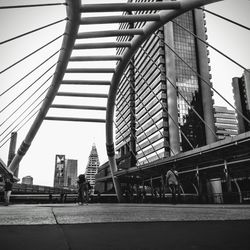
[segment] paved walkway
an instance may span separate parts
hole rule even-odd
[[[92,204],[80,206],[76,204],[43,204],[39,205],[12,205],[8,207],[0,206],[0,250],[30,250],[50,250],[107,249],[136,249],[150,250],[165,249],[207,249],[211,250],[218,249],[233,249],[237,250],[250,249],[250,206],[246,205],[192,205],[142,204]]]

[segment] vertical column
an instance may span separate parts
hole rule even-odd
[[[178,123],[178,116],[177,101],[176,80],[175,57],[175,56],[169,49],[165,49],[165,59],[166,71],[167,83],[166,81],[167,87],[167,107],[169,115],[168,114],[169,136],[169,145],[171,149],[171,155],[179,154],[180,150],[180,144],[179,129],[177,125]],[[164,26],[164,39],[167,44],[172,48],[174,48],[173,24],[169,22],[165,25]]]
[[[17,136],[17,132],[12,132],[11,135],[10,145],[9,148],[8,161],[7,166],[9,166],[15,155],[16,148]],[[14,176],[17,177],[18,177],[19,167],[19,163],[17,167],[14,171]]]
[[[206,144],[214,143],[217,139],[215,135],[215,125],[213,107],[212,91],[211,88],[212,84],[210,81],[210,77],[207,52],[207,49],[205,44],[198,40],[196,41],[197,47],[197,53],[199,74],[201,75],[204,80],[210,84],[210,86],[206,83],[200,79],[200,84],[202,99],[203,112],[203,116],[204,120],[208,126],[205,125],[206,140]],[[205,21],[203,17],[203,10],[194,9],[194,19],[196,34],[199,37],[204,40],[206,40],[205,28],[204,23]]]
[[[135,77],[134,62],[134,58],[135,57],[131,58],[129,65],[129,80],[130,88],[129,86],[130,92],[130,151],[131,149],[130,156],[130,164],[131,166],[135,166],[136,162],[136,156],[135,158],[136,152],[136,127],[135,108]],[[129,23],[129,29],[133,29],[134,27],[134,23]],[[130,36],[129,39],[130,42],[134,36]],[[132,15],[131,11],[127,13],[130,15]]]

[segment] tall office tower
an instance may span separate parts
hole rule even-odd
[[[77,160],[70,159],[66,159],[65,162],[65,169],[64,182],[64,186],[71,188],[75,188],[77,185]]]
[[[22,178],[22,184],[34,185],[33,184],[33,177],[31,176],[26,176]]]
[[[193,34],[206,41],[206,30],[203,10],[194,10],[180,16],[162,27],[145,42],[133,57],[121,80],[116,101],[116,149],[118,153],[118,168],[126,168],[133,166],[136,162],[145,163],[164,157],[171,156],[187,150],[205,145],[216,141],[213,107],[213,103],[210,78],[211,78],[207,48],[205,44],[195,38]],[[139,28],[145,24],[141,23],[127,23],[121,24],[120,28]],[[132,37],[120,37],[118,41],[129,41]],[[117,49],[117,54],[121,54],[124,49]],[[149,12],[135,12],[142,15]],[[198,115],[205,121],[206,127]],[[127,15],[132,14],[127,11]],[[198,73],[203,78],[198,77]]]
[[[64,183],[65,167],[65,155],[56,155],[55,160],[55,164],[54,181],[54,187],[64,187]]]
[[[237,112],[237,117],[239,129],[239,134],[248,131],[250,131],[250,124],[243,118],[242,113],[249,121],[250,119],[250,72],[249,74],[250,69],[248,69],[248,71],[245,70],[242,77],[234,77],[232,80],[233,91],[234,95],[235,105],[238,111]]]
[[[99,159],[97,151],[95,144],[93,144],[89,157],[88,162],[86,169],[85,174],[86,179],[89,181],[90,185],[94,188],[95,184],[95,176],[97,173],[98,168],[100,165]]]
[[[218,106],[214,106],[215,118],[216,133],[219,140],[225,139],[225,138],[234,136],[238,134],[238,123],[236,117],[236,113],[234,110],[230,110],[226,107]]]

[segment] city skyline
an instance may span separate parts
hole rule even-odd
[[[38,184],[48,185],[52,185],[52,177],[48,177],[49,173],[53,173],[54,154],[65,154],[68,158],[79,160],[79,166],[78,171],[82,173],[87,165],[89,151],[94,142],[97,147],[101,165],[107,160],[105,144],[105,124],[84,124],[64,122],[56,122],[44,121],[40,129],[29,150],[20,164],[20,177],[28,175],[32,175]],[[236,48],[236,53],[227,50],[226,45],[222,38],[217,33],[215,28],[218,22],[218,18],[210,18],[208,13],[207,15],[208,41],[213,45],[223,51],[228,53],[233,58],[244,66],[249,68],[250,66],[246,58],[247,57],[243,50],[244,46],[240,46],[236,39],[240,38],[244,40],[244,43],[248,44],[250,39],[249,36],[245,36],[239,31],[241,35],[233,35],[233,44]],[[224,59],[220,60],[209,48],[211,61],[211,65],[212,81],[216,89],[220,89],[221,81],[226,82],[231,88],[231,78],[236,76],[240,77],[243,73],[243,70],[235,67],[231,71],[232,65],[227,66],[226,71],[231,73],[223,76],[223,81],[220,77],[221,73],[221,68],[214,65],[225,65]],[[249,19],[247,22],[247,8],[239,6],[243,14],[235,16],[231,8],[223,6],[224,3],[216,3],[206,7],[219,14],[226,12],[224,15],[249,27]],[[15,53],[20,53],[20,40],[16,45],[12,44],[16,51],[12,49],[13,55],[9,55],[0,50],[0,53],[4,53],[4,60],[1,60],[1,70],[16,60]],[[17,149],[18,148],[30,125],[26,125],[24,131],[18,132]],[[2,159],[7,163],[8,142],[4,147],[0,149]],[[7,88],[12,81],[6,80],[6,78],[1,78],[1,81],[4,82],[2,90]],[[6,37],[7,29],[1,36],[1,41],[13,36],[9,33]],[[230,39],[226,38],[228,32],[224,32],[223,36],[228,40],[229,46],[232,46]],[[216,101],[216,105],[224,105],[220,101]],[[44,20],[44,25],[51,22],[50,20]],[[30,69],[37,64],[25,66]],[[34,24],[34,29],[42,25]],[[63,32],[65,23],[60,26]],[[22,52],[27,55],[28,48]],[[61,11],[63,14],[65,6],[62,6]],[[225,92],[225,86],[224,86],[220,92]],[[44,39],[42,44],[51,39]],[[60,42],[57,45],[57,49],[61,47]],[[244,3],[249,5],[249,1],[243,1]],[[19,78],[24,73],[19,72]],[[217,39],[219,39],[219,45],[216,44]],[[58,17],[58,19],[62,18],[61,13]],[[12,70],[8,75],[10,78],[10,74],[14,72]],[[53,14],[55,21],[57,16]],[[16,20],[22,20],[16,16]],[[18,35],[20,31],[17,31],[15,35]],[[230,29],[229,33],[234,34]],[[229,99],[232,101],[232,94]],[[45,168],[46,175],[43,174]],[[5,18],[1,14],[1,18]],[[119,1],[111,1],[114,2],[121,2]],[[55,37],[54,32],[52,37]],[[219,5],[223,7],[218,8]],[[70,130],[72,134],[68,133]],[[10,32],[12,30],[8,28]],[[212,28],[214,32],[211,32]]]

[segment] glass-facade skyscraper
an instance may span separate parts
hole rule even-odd
[[[209,59],[206,45],[195,38],[194,34],[206,41],[206,31],[203,10],[194,10],[180,16],[162,27],[144,43],[134,56],[126,70],[119,87],[116,104],[116,149],[119,155],[119,161],[118,168],[128,168],[137,162],[146,163],[211,143],[217,139],[211,132],[215,133],[214,125],[212,93],[210,87]],[[121,28],[139,28],[145,24],[141,23],[130,24],[121,24]],[[120,36],[119,41],[129,40],[129,38]],[[123,49],[118,49],[116,54],[121,54]],[[140,12],[144,14],[149,12]]]

